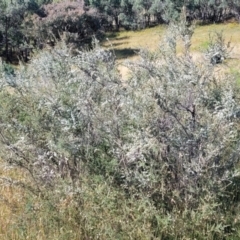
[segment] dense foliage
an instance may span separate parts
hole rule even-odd
[[[98,13],[96,10],[86,10],[82,1],[78,1],[72,2],[68,1],[64,1],[56,3],[51,3],[47,2],[39,3],[32,0],[30,1],[26,0],[21,2],[17,1],[6,2],[2,0],[0,11],[1,11],[0,24],[0,50],[2,54],[6,59],[9,62],[19,59],[27,61],[34,49],[41,49],[47,45],[54,45],[57,40],[61,39],[72,45],[76,48],[82,47],[90,42],[93,36],[101,37],[101,23],[105,21]]]
[[[92,51],[81,51],[73,56],[70,49],[61,41],[51,51],[45,50],[35,56],[28,66],[21,66],[15,71],[5,64],[1,65],[0,122],[1,158],[6,162],[6,169],[17,168],[25,173],[25,180],[1,178],[2,183],[20,186],[27,196],[28,202],[25,214],[15,224],[23,239],[29,237],[38,239],[40,232],[36,229],[42,226],[45,238],[60,239],[225,239],[229,236],[239,237],[239,160],[239,96],[231,77],[226,74],[218,74],[218,65],[211,63],[211,54],[202,61],[194,61],[189,51],[191,37],[193,30],[185,22],[178,26],[171,25],[165,39],[157,52],[152,53],[142,49],[139,61],[126,63],[130,71],[129,80],[123,80],[117,69],[116,59],[111,51],[101,49],[95,40]],[[222,41],[212,42],[209,53],[215,49],[226,54],[227,48]],[[176,54],[176,42],[184,44],[185,50],[180,56]],[[30,225],[37,231],[28,232]],[[46,222],[41,226],[42,218]]]
[[[186,1],[160,0],[82,0],[72,1],[66,0],[62,1],[42,0],[26,0],[20,1],[14,0],[12,1],[0,0],[0,53],[9,63],[21,59],[27,62],[34,49],[42,48],[47,45],[54,45],[60,38],[68,43],[73,44],[73,48],[79,48],[90,43],[92,36],[97,36],[99,39],[105,31],[119,30],[122,27],[126,29],[140,29],[162,23],[168,23],[179,18],[181,12],[185,12],[186,17],[190,24],[194,19],[201,23],[218,22],[222,22],[229,19],[239,19],[240,4],[238,0],[203,0],[199,1],[191,0]]]
[[[85,0],[85,4],[97,8],[101,12],[106,14],[110,19],[110,21],[114,21],[115,26],[117,30],[121,26],[134,29],[143,28],[147,27],[153,24],[166,23],[174,19],[177,20],[184,7],[185,8],[189,21],[194,20],[198,20],[203,23],[216,22],[221,22],[233,18],[239,19],[240,2],[237,0],[233,1],[229,0],[222,0],[218,1],[214,0],[197,0],[199,1],[191,0],[186,1],[162,0],[91,0]]]
[[[54,45],[56,41],[62,38],[68,43],[74,44],[75,47],[83,46],[85,44],[89,43],[94,35],[99,38],[101,37],[100,30],[101,26],[100,25],[101,21],[103,21],[96,11],[91,10],[87,12],[86,11],[82,2],[75,2],[63,1],[59,3],[54,3],[43,6],[41,10],[44,16],[35,14],[28,17],[25,21],[25,25],[28,29],[28,37],[36,44],[44,45],[46,42],[46,40],[53,45]]]

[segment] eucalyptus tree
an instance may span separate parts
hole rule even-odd
[[[98,9],[99,11],[109,17],[112,22],[113,20],[116,30],[119,30],[120,25],[119,20],[119,14],[122,13],[121,0],[89,0],[85,1],[85,4]]]
[[[239,20],[240,20],[240,0],[226,0],[228,5],[228,6],[235,17]]]
[[[102,19],[97,10],[91,9],[87,9],[82,1],[69,2],[71,1],[60,1],[62,2],[48,4],[41,7],[40,12],[33,14],[27,16],[24,22],[26,31],[26,35],[28,35],[29,41],[31,41],[34,47],[41,48],[46,45],[53,45],[60,39],[64,40],[68,43],[74,44],[74,47],[81,47],[85,44],[91,43],[93,35],[94,35],[100,38],[102,36],[102,32],[100,31],[101,25],[100,23]]]
[[[144,25],[149,26],[150,22],[151,14],[150,10],[153,3],[153,0],[134,0],[133,3],[133,10],[138,13],[137,14],[140,21],[143,21]]]
[[[2,37],[1,45],[3,52],[3,53],[6,57],[7,61],[11,61],[12,55],[12,51],[20,46],[24,41],[24,39],[22,24],[27,6],[26,2],[13,1],[9,1],[1,0],[0,3],[0,30]]]
[[[129,0],[121,0],[121,6],[122,10],[120,14],[119,15],[119,20],[122,26],[127,29],[136,29],[137,27],[137,19],[136,14],[133,9],[133,1]]]
[[[240,4],[240,0],[190,0],[185,2],[188,11],[192,18],[201,20],[204,22],[221,22],[229,18],[236,17],[234,18],[239,17]]]

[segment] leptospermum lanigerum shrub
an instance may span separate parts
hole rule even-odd
[[[152,53],[145,50],[140,51],[140,60],[126,63],[129,68],[129,76],[127,80],[122,78],[113,52],[100,48],[96,42],[93,49],[88,51],[80,51],[75,54],[60,42],[55,48],[43,51],[35,56],[29,65],[19,67],[14,73],[6,71],[3,64],[1,71],[1,111],[0,115],[1,127],[0,135],[1,143],[1,158],[9,165],[24,169],[32,180],[29,186],[33,193],[44,193],[50,189],[53,193],[61,190],[65,194],[81,191],[81,177],[86,174],[101,176],[104,180],[111,179],[113,185],[123,189],[128,196],[142,194],[153,203],[155,208],[164,212],[181,211],[188,209],[198,209],[204,199],[210,199],[215,204],[212,211],[226,200],[231,199],[228,190],[238,178],[237,168],[239,161],[238,120],[239,102],[233,80],[226,74],[218,74],[216,65],[212,65],[210,59],[194,60],[189,51],[191,31],[180,27],[171,27],[156,53]],[[186,49],[183,54],[176,52],[176,45],[181,40]]]

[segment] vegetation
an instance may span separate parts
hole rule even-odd
[[[0,29],[0,53],[6,58],[7,62],[13,62],[19,59],[25,62],[29,60],[31,55],[35,49],[41,49],[47,46],[53,46],[60,38],[73,47],[78,48],[82,47],[90,42],[93,36],[100,38],[102,34],[101,29],[101,22],[104,22],[104,18],[98,15],[97,11],[93,10],[86,11],[86,10],[82,1],[78,1],[74,2],[64,1],[56,3],[50,3],[46,4],[33,1],[16,1],[6,2],[3,0],[0,3],[1,8]]]
[[[197,39],[194,33],[195,23],[212,23],[239,19],[239,0],[162,1],[158,0],[104,0],[66,1],[36,0],[10,1],[0,0],[0,53],[3,58],[0,64],[0,131],[1,183],[0,234],[3,239],[196,239],[240,239],[239,199],[240,164],[239,119],[240,115],[239,80],[239,69],[229,60],[232,45],[224,39],[222,32],[211,33],[208,40],[205,25],[201,44],[190,45]],[[168,24],[153,29],[155,37],[149,29],[137,33],[138,45],[130,40],[131,31],[118,33],[120,29],[135,30],[153,26],[161,23]],[[107,30],[110,41],[101,48],[97,39],[101,39]],[[228,25],[228,31],[234,31],[232,41],[236,44],[237,23]],[[140,49],[139,45],[151,37],[154,44],[147,43],[150,50]],[[122,63],[119,59],[136,56],[135,60]],[[161,43],[157,46],[156,42],[157,30],[161,33]],[[206,53],[196,56],[198,49],[203,49]],[[123,64],[128,74],[121,74]],[[118,36],[117,40],[111,42],[111,36]],[[223,64],[228,64],[229,70],[223,68]],[[16,62],[20,65],[16,67],[10,64]]]
[[[186,18],[188,25],[196,21],[202,24],[208,23],[223,22],[232,19],[238,20],[240,10],[238,0],[224,0],[218,1],[206,0],[196,1],[192,0],[184,1],[178,1],[168,0],[164,1],[156,0],[83,0],[72,1],[66,0],[61,1],[45,0],[24,0],[20,1],[16,0],[10,1],[4,0],[0,0],[0,53],[6,61],[14,63],[20,60],[27,62],[35,50],[55,45],[60,38],[74,49],[79,49],[91,45],[91,38],[94,36],[100,40],[106,31],[118,31],[122,28],[129,30],[136,30],[145,28],[163,23],[167,24],[180,18]]]
[[[40,9],[45,16],[35,14],[28,17],[25,21],[26,27],[28,28],[28,37],[33,43],[39,47],[47,43],[53,45],[54,45],[56,41],[62,39],[73,46],[77,48],[84,45],[84,43],[90,43],[93,35],[99,38],[101,37],[100,28],[100,22],[103,21],[98,15],[97,11],[91,11],[85,12],[84,6],[82,2],[76,2],[62,1],[62,2],[45,5]],[[31,31],[29,31],[30,27]]]
[[[239,206],[239,100],[239,89],[234,78],[227,73],[219,72],[219,63],[211,61],[217,52],[224,63],[230,49],[221,34],[215,35],[211,40],[204,60],[195,60],[190,53],[191,37],[195,30],[184,21],[177,25],[170,24],[158,49],[153,52],[141,50],[137,61],[124,63],[129,70],[128,80],[123,79],[118,70],[118,63],[113,52],[99,47],[97,40],[93,41],[91,50],[73,51],[65,41],[56,41],[54,47],[37,52],[28,65],[21,65],[16,69],[2,61],[0,72],[0,119],[1,123],[0,136],[2,166],[1,183],[6,192],[1,199],[12,213],[11,224],[5,225],[0,230],[5,239],[228,239],[239,238],[240,231]],[[183,49],[181,55],[177,50],[177,44],[183,44]],[[11,197],[11,192],[16,193],[17,199]]]
[[[117,31],[121,25],[122,26],[128,29],[140,29],[161,23],[169,23],[170,21],[178,19],[181,14],[182,10],[186,11],[187,19],[190,23],[193,20],[197,20],[203,23],[223,22],[232,18],[239,19],[239,1],[223,0],[218,1],[210,0],[202,0],[198,1],[192,0],[185,1],[181,0],[180,1],[168,0],[163,1],[159,0],[102,0],[98,1],[94,0],[85,0],[85,4],[91,7],[94,7],[109,17],[111,23],[113,20]]]

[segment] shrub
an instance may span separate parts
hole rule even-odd
[[[1,146],[1,158],[10,165],[24,170],[33,181],[21,185],[30,191],[32,197],[37,196],[45,210],[37,213],[49,212],[54,228],[69,229],[78,229],[78,236],[68,235],[76,237],[106,239],[128,238],[149,239],[154,237],[160,239],[222,239],[230,234],[237,225],[234,219],[236,215],[227,215],[227,202],[234,198],[234,208],[238,208],[238,181],[239,149],[238,130],[239,120],[237,115],[239,103],[230,75],[217,75],[216,66],[206,62],[195,62],[189,53],[191,30],[185,25],[178,27],[171,26],[165,40],[160,47],[158,52],[152,53],[144,50],[140,52],[141,59],[137,62],[127,64],[132,73],[127,82],[121,79],[113,52],[101,49],[95,41],[93,50],[79,52],[76,56],[71,56],[71,50],[62,42],[50,51],[45,50],[37,55],[27,67],[23,66],[10,75],[2,64],[1,77],[1,109],[0,118],[2,127],[0,132]],[[180,55],[176,55],[176,43],[182,40],[186,50]],[[68,208],[59,207],[69,198]],[[71,227],[66,223],[66,219],[71,219]],[[116,216],[119,222],[113,221]],[[127,225],[120,221],[127,221]]]

